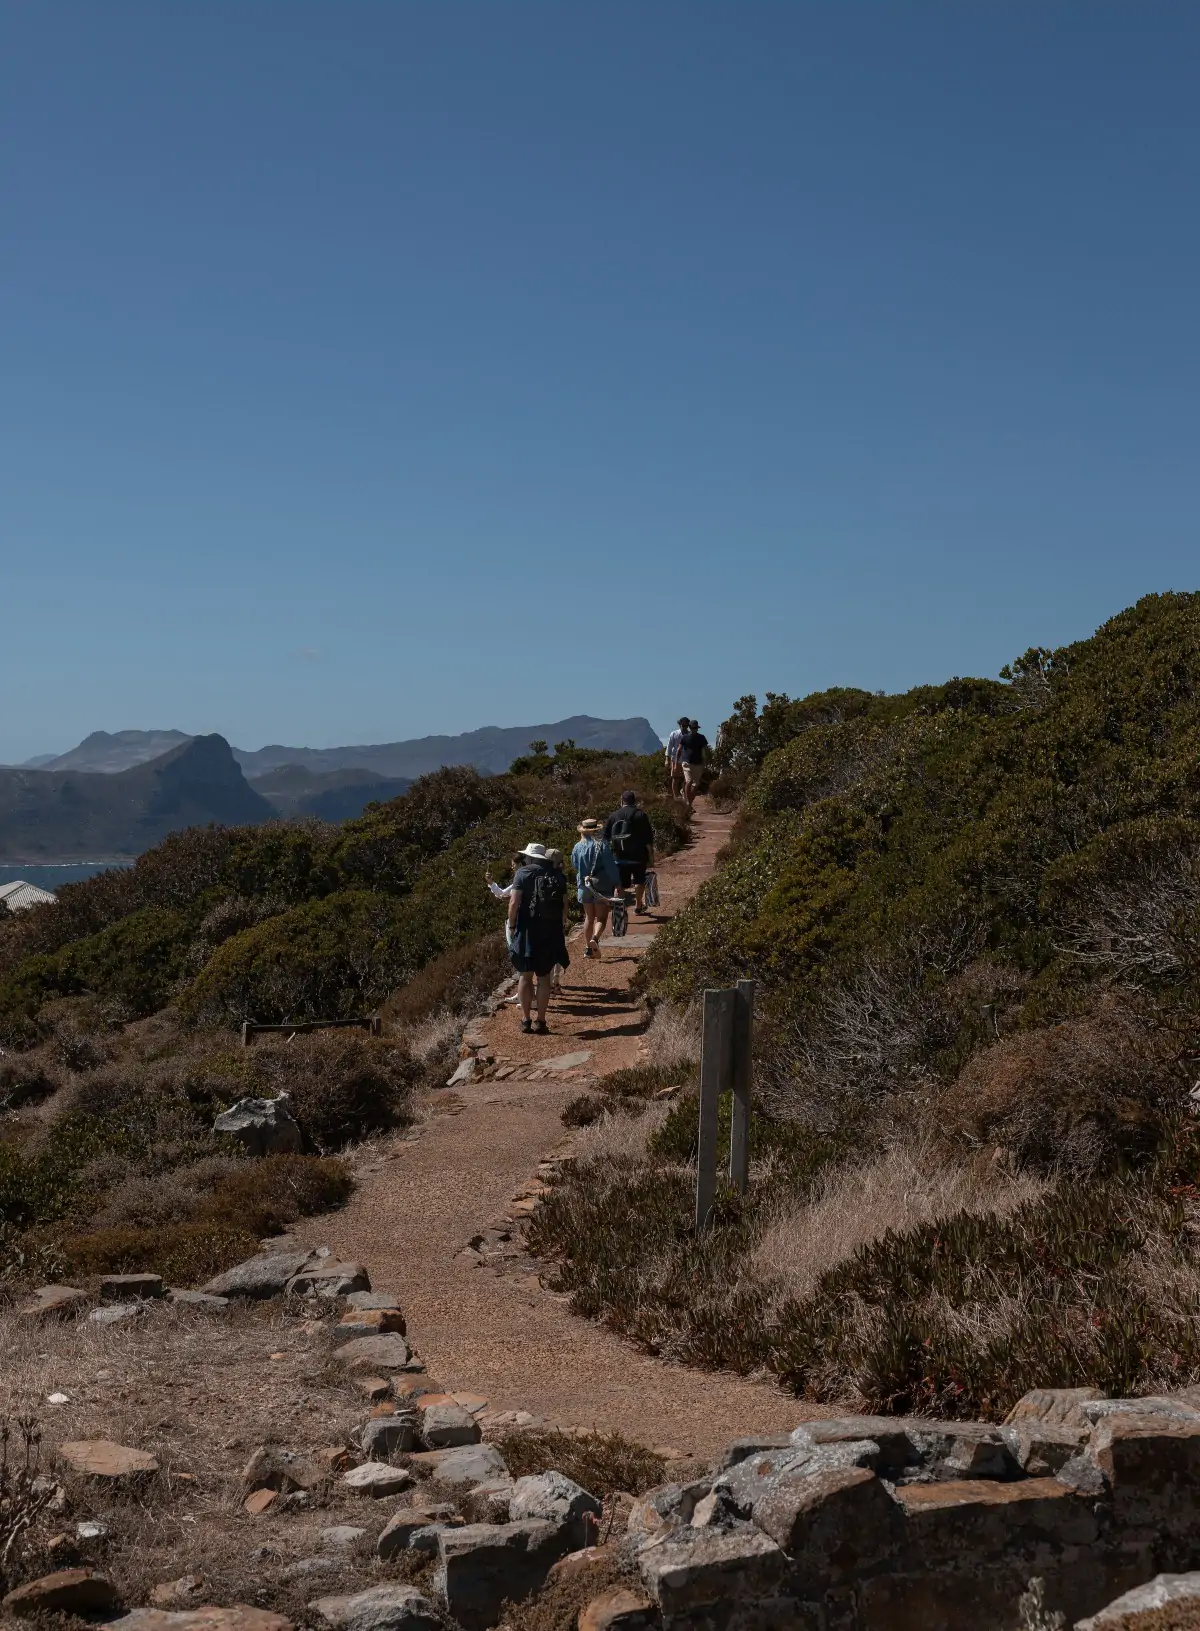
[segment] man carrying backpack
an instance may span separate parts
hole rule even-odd
[[[510,961],[519,975],[518,994],[522,1017],[520,1028],[525,1033],[548,1034],[546,1016],[551,994],[551,976],[556,964],[564,969],[569,966],[564,929],[566,879],[562,869],[551,864],[544,844],[531,843],[518,853],[519,865],[512,881],[508,911]],[[536,981],[536,1025],[532,1019]]]
[[[693,719],[689,723],[689,728],[680,738],[679,755],[682,768],[685,800],[690,808],[698,794],[701,773],[709,745],[705,736],[700,733],[698,721]]]
[[[646,915],[645,890],[647,869],[654,865],[654,831],[649,816],[637,806],[637,794],[630,789],[622,793],[620,807],[609,817],[603,833],[610,844],[618,863],[622,886],[635,890],[635,914]]]

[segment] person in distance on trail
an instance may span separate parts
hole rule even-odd
[[[690,809],[699,791],[699,780],[709,745],[706,738],[700,733],[698,720],[689,721],[689,728],[681,737],[679,752],[681,761],[685,799]]]
[[[603,837],[610,843],[618,864],[622,887],[635,889],[635,914],[646,915],[645,896],[646,872],[654,863],[654,831],[649,816],[637,806],[637,794],[631,789],[622,793],[620,807],[606,821]]]
[[[619,866],[598,820],[587,818],[579,824],[579,840],[571,852],[571,862],[577,878],[577,897],[584,910],[585,959],[600,956],[599,942],[609,917],[609,900],[620,886]]]
[[[566,880],[563,871],[552,864],[542,843],[529,843],[517,855],[521,863],[510,885],[508,912],[509,959],[519,976],[518,997],[522,1016],[520,1028],[525,1033],[547,1034],[546,1016],[551,994],[551,977],[556,964],[565,970],[569,965],[564,929]],[[533,1017],[536,981],[536,1024]]]
[[[690,720],[684,716],[679,718],[676,728],[669,735],[665,750],[665,757],[670,795],[677,798],[681,796],[682,788],[682,768],[680,756],[680,744],[682,737],[690,728]]]

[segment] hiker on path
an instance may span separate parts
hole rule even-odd
[[[620,872],[617,860],[598,820],[587,817],[578,827],[580,837],[571,853],[571,863],[577,878],[577,897],[584,910],[585,959],[600,956],[599,942],[609,917],[610,899],[621,885]]]
[[[681,716],[677,722],[677,728],[670,733],[666,744],[665,756],[670,796],[677,798],[681,796],[683,775],[680,754],[680,743],[683,735],[689,731],[691,721],[685,716]]]
[[[645,890],[647,869],[654,866],[654,831],[649,816],[637,806],[637,793],[631,789],[622,792],[620,807],[606,821],[603,837],[610,843],[618,864],[622,887],[635,889],[635,914],[646,915]]]
[[[547,1035],[546,1015],[551,995],[551,977],[556,964],[565,970],[569,965],[564,929],[565,874],[548,859],[546,847],[539,843],[529,843],[517,855],[521,862],[510,886],[508,913],[509,954],[514,970],[519,974],[518,997],[522,1015],[521,1031]],[[532,1019],[536,983],[536,1024]]]
[[[681,737],[679,752],[682,770],[685,799],[690,809],[698,794],[700,777],[709,745],[706,738],[700,733],[698,721],[693,719],[689,723],[689,728]]]

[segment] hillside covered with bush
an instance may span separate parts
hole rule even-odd
[[[172,835],[130,867],[63,888],[56,904],[0,919],[0,1280],[150,1268],[186,1283],[213,1272],[304,1212],[322,1210],[346,1196],[349,1180],[335,1153],[349,1141],[408,1119],[411,1094],[419,1082],[445,1076],[462,1018],[508,967],[500,931],[505,909],[484,887],[484,869],[506,878],[514,850],[533,839],[570,851],[581,815],[607,813],[627,784],[643,789],[663,853],[679,846],[687,833],[678,808],[661,797],[661,762],[563,746],[555,755],[534,751],[501,777],[455,767],[422,778],[404,795],[338,827],[317,823],[195,828]],[[210,1131],[215,1114],[246,1093],[272,1093],[287,1088],[304,1137],[305,1154],[258,1161],[252,1177],[236,1146]],[[234,1028],[244,1019],[271,1023],[359,1017],[383,1010],[383,1036],[344,1031],[238,1047]]]
[[[696,1100],[691,1086],[667,1109],[643,1107],[663,1070],[609,1098],[612,1116],[641,1113],[644,1136],[584,1163],[539,1216],[536,1246],[557,1259],[576,1306],[657,1350],[703,1364],[774,1371],[804,1395],[880,1408],[999,1413],[1029,1385],[1093,1383],[1118,1393],[1200,1380],[1200,1270],[1195,1251],[1200,1144],[1188,1097],[1200,1057],[1200,594],[1150,596],[1072,647],[1029,651],[997,680],[957,680],[891,697],[844,688],[801,699],[743,697],[721,733],[715,794],[740,802],[727,862],[646,956],[640,977],[674,1049],[673,1079],[691,1081],[696,992],[749,976],[759,981],[754,1184],[745,1202],[727,1192],[706,1238],[689,1234]]]

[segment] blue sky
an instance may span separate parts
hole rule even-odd
[[[65,748],[94,728],[218,729],[240,746],[382,740],[585,713],[648,715],[661,730],[685,707],[715,726],[738,694],[850,683],[893,689],[958,673],[990,674],[1029,644],[1070,641],[1146,591],[1197,586],[1200,227],[1200,7],[1183,0],[998,0],[465,3],[0,2],[0,761]]]

